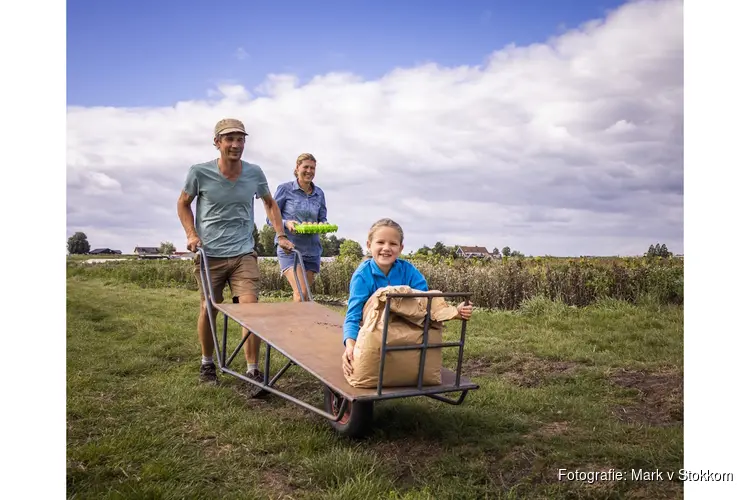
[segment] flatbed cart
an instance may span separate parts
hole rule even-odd
[[[368,432],[373,416],[373,404],[377,401],[418,396],[425,396],[453,405],[462,404],[468,392],[480,387],[461,375],[467,321],[462,320],[460,341],[429,344],[426,332],[431,322],[425,321],[424,343],[411,346],[386,346],[388,322],[392,297],[428,297],[425,319],[429,317],[432,297],[462,297],[468,299],[470,293],[429,293],[387,294],[385,308],[385,323],[377,388],[366,389],[351,386],[345,378],[341,364],[344,347],[342,337],[344,317],[329,308],[314,301],[308,284],[301,254],[295,249],[294,269],[298,290],[300,286],[296,265],[301,266],[307,293],[302,302],[248,303],[217,303],[214,296],[204,250],[198,247],[202,290],[208,308],[210,324],[220,371],[253,385],[252,396],[257,397],[267,392],[281,397],[328,419],[331,426],[341,435],[358,438]],[[263,383],[231,369],[230,365],[240,351],[247,337],[227,356],[228,319],[232,319],[266,343]],[[383,375],[386,351],[422,349],[417,385],[408,387],[383,387]],[[291,367],[296,365],[307,371],[323,385],[324,400],[322,409],[303,401],[274,387],[279,378]],[[442,368],[442,381],[440,385],[422,386],[427,348],[458,347],[457,370]],[[272,347],[287,358],[288,362],[273,377],[269,376]],[[223,336],[219,343],[214,309],[224,315]],[[461,392],[455,400],[443,394]]]

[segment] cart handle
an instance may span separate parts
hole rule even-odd
[[[305,288],[307,292],[307,297],[305,298],[301,292],[300,295],[303,301],[313,301],[312,293],[307,279],[307,275],[302,256],[300,252],[296,248],[291,250],[294,254],[293,272],[297,286],[297,290],[300,291],[300,285],[299,278],[297,274],[297,265],[299,264],[302,270],[303,279],[305,284]]]
[[[196,252],[199,256],[199,273],[201,280],[201,284],[203,295],[207,303],[210,302],[212,306],[216,304],[215,297],[213,291],[213,287],[208,285],[212,283],[209,269],[207,265],[207,257],[204,250],[201,246],[197,246]]]
[[[199,256],[200,262],[200,270],[199,274],[201,279],[201,285],[203,290],[203,294],[206,299],[209,299],[212,306],[216,304],[213,287],[208,285],[211,283],[210,271],[207,265],[207,257],[203,248],[199,246],[196,250]],[[307,297],[302,300],[312,301],[313,299],[308,280],[301,253],[296,249],[292,249],[294,256],[293,272],[298,290],[300,290],[300,283],[297,274],[297,265],[301,266],[303,278],[307,292]]]

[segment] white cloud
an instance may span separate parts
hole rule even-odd
[[[547,43],[523,47],[510,46],[489,55],[482,67],[444,67],[432,64],[396,69],[379,80],[367,81],[356,75],[340,73],[320,75],[303,85],[295,75],[269,75],[265,83],[252,90],[238,84],[221,86],[207,98],[159,108],[70,107],[68,111],[68,233],[85,230],[92,245],[125,249],[170,240],[183,249],[185,239],[174,207],[189,166],[216,157],[211,138],[214,123],[227,115],[243,119],[250,133],[244,159],[262,166],[272,187],[291,179],[296,156],[311,151],[319,160],[316,182],[326,191],[330,220],[340,225],[339,235],[364,242],[370,223],[389,215],[405,226],[407,251],[440,240],[447,244],[472,244],[516,248],[528,254],[639,254],[659,240],[678,253],[683,249],[683,2],[671,0],[628,3],[608,16],[550,39]],[[265,221],[263,207],[256,203],[256,223]]]

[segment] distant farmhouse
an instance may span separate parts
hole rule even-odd
[[[158,247],[143,247],[135,246],[133,253],[140,259],[167,259],[170,257],[164,254],[161,254]]]
[[[134,249],[133,253],[140,256],[141,255],[156,255],[160,254],[159,249],[158,247],[142,247],[136,246]]]
[[[458,246],[457,252],[459,257],[468,258],[474,257],[485,258],[493,258],[492,254],[488,251],[486,247],[481,246]]]

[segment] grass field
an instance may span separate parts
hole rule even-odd
[[[243,395],[241,382],[224,377],[220,387],[200,386],[196,380],[200,352],[195,331],[198,293],[180,288],[147,288],[71,275],[67,288],[67,486],[69,498],[251,498],[395,498],[410,499],[433,498],[682,498],[682,483],[675,481],[558,481],[558,468],[583,471],[680,470],[683,456],[682,393],[683,353],[683,307],[654,304],[639,306],[608,299],[586,308],[572,308],[542,299],[527,301],[518,311],[477,312],[469,325],[464,373],[481,386],[458,408],[424,398],[376,403],[373,436],[354,443],[334,436],[323,418],[276,397],[252,400]],[[279,382],[280,387],[312,403],[323,402],[319,384],[296,367]],[[455,361],[455,350],[446,350],[446,366]],[[457,322],[450,325],[448,338],[457,338]],[[242,367],[242,354],[233,366]],[[274,357],[275,368],[283,361]]]

